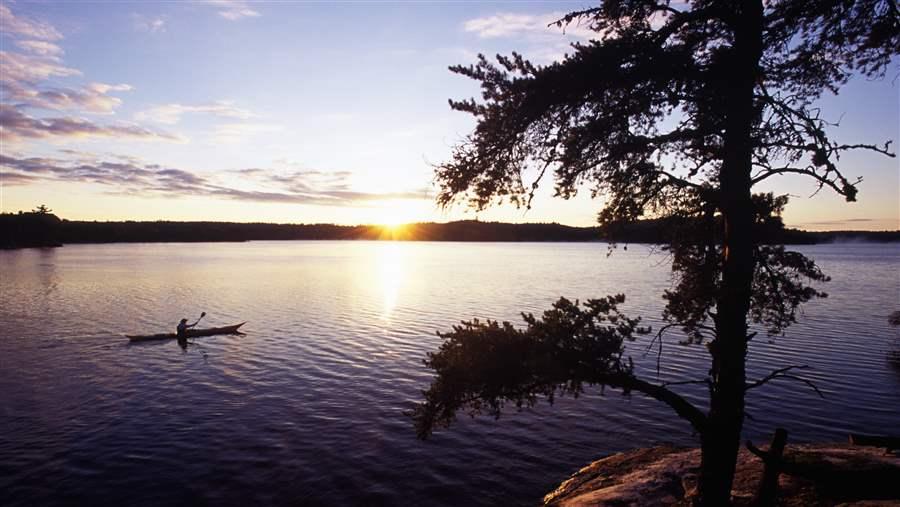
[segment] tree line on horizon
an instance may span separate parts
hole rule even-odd
[[[0,213],[0,248],[52,247],[67,244],[100,243],[213,242],[232,242],[278,240],[374,240],[492,242],[593,242],[614,241],[627,243],[666,244],[676,229],[668,218],[652,219],[590,227],[568,226],[556,223],[528,223],[522,224],[468,220],[440,223],[415,223],[393,228],[371,225],[238,223],[234,222],[116,221],[73,221],[61,219],[45,207],[28,212]],[[770,241],[792,244],[813,244],[841,241],[900,242],[900,231],[839,231],[815,232],[786,228],[779,222],[768,226],[766,236]]]

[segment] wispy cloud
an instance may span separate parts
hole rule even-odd
[[[586,26],[574,23],[562,28],[555,26],[554,23],[565,15],[564,11],[544,14],[538,14],[500,13],[490,16],[468,20],[462,25],[465,31],[474,33],[482,38],[542,38],[558,38],[563,35],[576,39],[589,39],[598,35]]]
[[[62,48],[51,42],[36,40],[19,40],[14,42],[18,47],[30,53],[46,57],[61,57],[63,53]]]
[[[0,140],[11,143],[15,143],[28,139],[102,137],[122,137],[149,140],[161,140],[183,142],[183,138],[172,134],[148,129],[138,125],[130,124],[99,125],[83,118],[70,117],[36,118],[28,115],[13,106],[0,104]]]
[[[825,230],[900,230],[900,217],[896,216],[890,216],[889,214],[881,217],[864,217],[840,219],[840,218],[821,220],[794,222],[789,222],[788,227],[797,227],[802,229],[818,231]]]
[[[185,113],[193,113],[210,114],[215,116],[242,119],[247,119],[255,116],[251,111],[235,106],[232,101],[217,101],[209,104],[193,105],[187,105],[175,103],[167,104],[159,106],[143,111],[139,112],[135,115],[135,119],[142,121],[147,120],[167,124],[177,124]]]
[[[284,129],[281,125],[258,123],[226,123],[215,126],[212,136],[212,141],[221,144],[237,144],[251,140],[255,136],[262,134],[278,132]]]
[[[48,41],[55,41],[63,38],[62,34],[54,27],[47,23],[14,15],[8,5],[0,3],[0,33],[4,34],[15,35],[27,38]]]
[[[134,29],[139,32],[152,33],[161,33],[166,31],[166,19],[160,16],[154,17],[150,17],[140,14],[133,14],[132,17]]]
[[[0,67],[3,71],[0,75],[0,82],[8,83],[12,82],[33,85],[53,77],[64,77],[82,75],[79,70],[67,67],[61,63],[60,59],[57,55],[28,54],[0,51]]]
[[[125,84],[113,85],[102,83],[91,83],[79,89],[67,88],[51,88],[37,89],[24,86],[20,83],[12,82],[8,83],[0,82],[0,88],[4,93],[4,99],[22,108],[31,108],[53,110],[75,110],[98,114],[111,114],[123,102],[120,98],[108,95],[109,92],[119,92],[132,90],[131,86]]]
[[[249,17],[256,17],[261,16],[259,12],[251,8],[248,1],[242,0],[207,0],[203,2],[212,5],[216,7],[220,16],[226,19],[234,21]]]
[[[41,178],[27,174],[15,173],[0,171],[0,185],[10,186],[14,186],[32,184],[38,182]],[[2,167],[2,163],[0,163],[0,167]]]
[[[271,169],[248,168],[236,170],[231,172],[252,180],[255,184],[293,194],[326,194],[332,198],[336,198],[342,195],[353,195],[358,194],[351,189],[350,180],[352,173],[348,171],[338,171],[330,172],[306,169],[282,171]]]
[[[82,151],[77,153],[81,156],[74,160],[40,157],[14,157],[0,154],[0,171],[6,184],[34,184],[43,181],[60,181],[99,184],[110,188],[111,192],[145,196],[182,197],[202,196],[251,201],[343,206],[361,205],[375,200],[420,199],[431,199],[425,189],[408,192],[370,193],[351,190],[349,186],[350,172],[328,172],[309,170],[284,173],[258,168],[251,168],[206,175],[182,169],[151,164],[129,157],[97,157],[93,160],[86,160]],[[231,179],[236,175],[240,177],[241,186],[222,182]]]
[[[574,22],[561,28],[553,24],[566,14],[561,11],[542,14],[527,14],[506,12],[468,20],[463,23],[463,30],[484,39],[502,38],[515,39],[525,44],[521,52],[533,61],[540,63],[544,63],[562,59],[566,53],[571,51],[571,43],[598,38],[598,33],[592,30],[585,24]]]
[[[840,219],[819,221],[815,221],[805,222],[800,225],[806,226],[836,226],[859,223],[865,223],[879,221],[879,219],[869,218],[849,218],[847,219]]]

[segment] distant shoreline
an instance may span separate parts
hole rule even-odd
[[[61,246],[68,244],[241,242],[252,241],[313,240],[385,240],[408,241],[505,242],[607,242],[611,240],[624,244],[666,244],[666,226],[658,221],[648,220],[624,226],[612,238],[602,227],[575,227],[552,223],[533,223],[517,224],[471,220],[442,223],[416,223],[395,227],[368,225],[347,226],[330,224],[288,224],[213,222],[130,221],[108,222],[62,220],[52,214],[24,213],[0,215],[0,249]],[[812,244],[850,242],[874,242],[883,243],[900,242],[900,231],[834,231],[814,232],[795,229],[782,229],[766,240],[770,243],[795,244]]]

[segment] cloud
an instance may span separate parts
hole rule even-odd
[[[32,157],[28,158],[17,158],[0,154],[0,169],[4,170],[4,178],[10,175],[43,180],[59,180],[68,182],[93,183],[116,187],[125,192],[154,190],[184,192],[195,186],[207,184],[205,179],[186,171],[149,164],[144,165],[127,162],[118,162],[95,159],[89,162],[83,160],[69,161],[53,158]]]
[[[4,172],[0,169],[0,186],[19,186],[37,183],[41,178],[25,174]],[[0,168],[2,168],[2,164],[0,164]]]
[[[0,3],[0,33],[21,36],[27,38],[48,41],[55,41],[63,38],[62,34],[51,25],[46,23],[22,17],[15,16],[7,5]]]
[[[236,107],[232,101],[217,101],[209,104],[195,105],[186,105],[174,103],[158,106],[145,111],[138,112],[135,116],[137,120],[142,121],[147,120],[167,124],[176,124],[181,120],[181,116],[186,113],[197,113],[210,114],[221,117],[243,119],[247,119],[256,116],[248,110]]]
[[[592,30],[584,23],[575,22],[563,27],[554,26],[555,22],[565,16],[563,11],[543,14],[499,13],[494,15],[467,20],[463,24],[463,30],[475,34],[482,39],[501,38],[515,39],[524,44],[521,53],[535,63],[546,63],[562,60],[566,54],[571,52],[573,43],[599,38],[600,34]]]
[[[0,4],[0,21],[2,25],[4,41],[9,36],[19,51],[0,50],[0,141],[7,143],[18,143],[30,140],[66,140],[76,138],[97,137],[184,142],[183,138],[172,134],[130,123],[101,124],[91,120],[57,112],[64,111],[97,114],[113,114],[123,101],[111,94],[133,90],[130,85],[93,82],[72,86],[59,84],[58,80],[83,75],[79,70],[65,65],[62,59],[64,51],[56,42],[62,39],[61,33],[48,23],[14,15],[7,4]],[[51,111],[56,113],[36,113],[32,110]]]
[[[248,17],[257,17],[261,14],[249,7],[248,2],[243,0],[207,0],[203,2],[217,7],[219,15],[224,18],[233,21]]]
[[[887,215],[882,217],[864,217],[840,219],[829,219],[812,221],[788,222],[788,227],[795,227],[808,230],[829,230],[833,231],[846,230],[896,230],[900,229],[900,217]]]
[[[3,71],[0,75],[0,82],[7,83],[16,83],[33,85],[53,77],[64,77],[81,75],[80,71],[62,65],[60,60],[57,56],[29,55],[4,51],[0,51],[0,67]]]
[[[164,140],[181,142],[185,139],[175,135],[152,130],[133,124],[99,125],[85,119],[72,117],[40,118],[31,117],[15,107],[0,103],[0,140],[12,143],[27,139],[98,137],[122,137],[151,140]]]
[[[227,123],[218,125],[215,128],[212,135],[212,142],[220,144],[238,144],[244,142],[257,135],[276,132],[283,130],[283,127],[279,125],[256,123]]]
[[[50,42],[37,40],[19,40],[15,42],[18,47],[30,53],[46,57],[58,57],[62,56],[63,52],[62,48],[55,44]]]
[[[332,173],[312,170],[278,173],[258,168],[249,168],[208,175],[201,175],[187,170],[150,164],[130,157],[97,157],[87,161],[84,152],[78,152],[76,160],[39,157],[16,157],[0,154],[0,172],[4,181],[13,184],[35,184],[45,181],[59,181],[97,184],[109,187],[112,192],[141,196],[164,197],[193,197],[202,196],[247,201],[343,206],[361,205],[375,200],[430,199],[425,189],[411,192],[371,193],[350,190],[349,185],[350,172],[342,171]],[[242,185],[228,184],[222,181],[232,179],[239,174]]]
[[[149,17],[139,14],[132,14],[133,26],[136,31],[148,33],[161,33],[166,31],[166,21],[164,17]]]
[[[127,84],[112,85],[101,83],[91,83],[80,89],[64,88],[58,88],[36,89],[23,86],[19,83],[0,83],[0,88],[4,93],[4,98],[9,102],[15,102],[19,107],[55,110],[76,110],[99,114],[111,114],[123,101],[118,98],[106,94],[112,91],[128,91],[133,88]]]
[[[0,88],[4,103],[15,104],[19,107],[54,110],[77,110],[94,113],[108,114],[121,104],[121,99],[107,95],[111,92],[130,91],[132,86],[121,84],[90,83],[80,88],[52,87],[43,87],[39,84],[55,77],[68,77],[81,75],[80,71],[63,65],[61,59],[62,49],[54,44],[41,41],[27,40],[15,42],[29,54],[0,51]]]
[[[11,26],[18,27],[9,34],[28,34],[29,38],[14,41],[15,45],[25,52],[0,51],[0,90],[5,104],[12,105],[22,109],[73,110],[102,114],[109,114],[121,104],[121,99],[109,96],[109,92],[131,91],[130,85],[120,84],[90,83],[80,87],[44,86],[44,82],[57,78],[64,78],[82,75],[79,70],[66,66],[62,61],[63,49],[53,42],[34,37],[36,33],[56,40],[58,33],[52,30],[52,26],[34,21],[24,21],[13,16],[8,7],[4,6],[0,11],[4,19],[12,19]]]
[[[847,219],[837,219],[833,220],[817,221],[804,222],[800,225],[809,226],[830,226],[848,224],[873,222],[878,221],[878,219],[868,218],[849,218]]]
[[[312,193],[327,195],[332,198],[338,198],[350,196],[356,194],[351,189],[350,180],[352,173],[348,171],[342,171],[328,172],[316,170],[305,170],[283,171],[266,170],[257,168],[251,168],[232,171],[238,174],[251,177],[256,184],[273,187],[295,194]]]
[[[563,28],[558,27],[552,24],[564,16],[565,12],[555,12],[540,15],[509,13],[500,13],[490,16],[472,19],[463,23],[464,31],[476,33],[480,38],[552,38],[559,39],[563,34],[572,38],[585,40],[597,37],[597,33],[591,30],[586,26],[578,24],[577,22]]]

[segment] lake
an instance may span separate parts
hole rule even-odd
[[[435,333],[472,316],[520,322],[519,311],[541,312],[560,296],[582,299],[620,292],[628,295],[624,311],[658,327],[662,291],[671,284],[667,257],[649,246],[631,245],[608,256],[605,243],[435,243],[298,241],[227,244],[150,244],[84,245],[0,252],[0,505],[118,504],[137,505],[183,504],[438,505],[532,505],[580,467],[609,453],[660,443],[697,445],[689,426],[659,402],[606,390],[517,413],[510,409],[499,419],[462,417],[456,425],[425,442],[417,440],[406,415],[431,379],[421,360],[441,342]],[[900,420],[900,374],[885,362],[886,353],[898,343],[898,330],[887,325],[887,315],[900,308],[900,245],[832,244],[796,248],[814,258],[834,280],[821,286],[831,297],[805,305],[799,323],[772,341],[761,334],[751,342],[749,377],[756,380],[773,369],[794,364],[810,365],[802,374],[822,390],[824,399],[799,382],[775,382],[749,393],[746,437],[764,441],[777,425],[789,429],[789,442],[846,440],[848,432],[892,433]],[[195,321],[201,311],[208,312],[200,327],[245,322],[246,336],[202,337],[183,351],[175,341],[130,345],[122,334],[172,332],[180,317]],[[665,339],[659,381],[700,379],[708,367],[704,348],[677,346],[677,334]],[[642,375],[656,380],[656,357],[643,338],[627,346]],[[703,388],[688,384],[675,389],[702,404]]]

